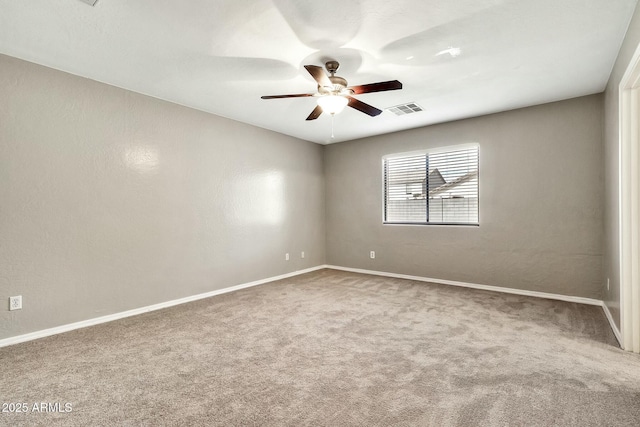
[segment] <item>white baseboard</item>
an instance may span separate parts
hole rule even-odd
[[[8,338],[0,340],[0,347],[8,346],[74,330],[108,322],[182,304],[214,296],[279,280],[327,268],[326,264],[281,275],[238,285],[212,291],[165,302],[126,311],[77,322]]]
[[[611,313],[608,307],[604,301],[603,300],[602,307],[604,312],[607,319],[608,319],[609,323],[620,346],[623,348],[622,337],[621,333],[614,321]]]
[[[542,292],[518,289],[494,286],[455,281],[400,274],[345,267],[331,265],[327,265],[326,268],[359,273],[382,276],[434,283],[463,287],[482,290],[527,296],[571,302],[590,305],[603,306],[603,301],[595,299]]]
[[[329,265],[325,265],[326,268],[358,273],[382,276],[442,284],[483,290],[549,299],[599,306],[601,306],[619,345],[623,348],[621,332],[615,323],[612,314],[604,301],[595,299],[542,292],[517,289],[454,281],[393,273]]]
[[[486,285],[409,275],[346,267],[331,265],[321,265],[310,268],[217,290],[152,305],[99,317],[17,336],[0,340],[0,347],[3,347],[87,327],[182,304],[271,282],[323,269],[331,269],[373,275],[397,278],[477,289],[498,292],[571,302],[583,304],[601,306],[619,343],[622,342],[620,333],[607,306],[601,300],[556,294]]]
[[[612,315],[604,301],[595,299],[557,294],[493,286],[431,278],[370,270],[344,267],[331,265],[326,265],[325,268],[365,274],[375,275],[441,284],[484,290],[498,292],[549,299],[571,302],[590,305],[601,306],[613,332],[622,349],[622,337],[620,332],[613,319]]]

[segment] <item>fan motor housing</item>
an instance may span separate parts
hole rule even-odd
[[[329,79],[337,90],[339,86],[340,88],[338,89],[342,89],[347,86],[347,82],[344,78],[337,76],[330,76]]]
[[[336,95],[346,95],[346,89],[348,84],[347,80],[339,76],[336,76],[335,73],[340,65],[338,61],[332,60],[325,63],[325,67],[330,74],[328,78],[332,84],[332,86],[326,86],[324,87],[318,86],[318,91],[320,95],[327,95],[331,94]],[[350,95],[352,91],[348,91]]]

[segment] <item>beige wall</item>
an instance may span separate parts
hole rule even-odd
[[[313,144],[15,59],[0,55],[0,274],[0,339],[283,274],[325,263],[324,188],[322,146]],[[24,310],[8,312],[7,297],[22,294]],[[284,261],[284,252],[291,252],[291,262]],[[304,249],[307,258],[299,258]]]
[[[328,264],[449,280],[601,299],[603,220],[602,95],[593,95],[571,100],[327,146],[325,152],[327,228],[327,260]],[[480,227],[382,225],[382,192],[381,157],[387,154],[471,142],[480,144]],[[376,260],[369,259],[369,250],[376,250]]]
[[[612,291],[605,296],[617,317],[617,104],[616,84],[640,38],[637,11],[604,99],[606,123],[605,167],[602,162],[603,96],[597,95],[323,147],[1,55],[0,56],[0,287],[0,302],[12,295],[24,295],[24,310],[12,312],[0,306],[0,339],[179,298],[319,265],[323,263],[451,280],[595,298],[603,297],[603,278],[612,277]],[[471,142],[481,144],[481,227],[416,226],[382,226],[381,157],[386,154]],[[377,259],[368,259],[369,250],[376,250]],[[291,252],[291,262],[284,261],[284,252]]]
[[[619,213],[619,86],[622,78],[640,42],[640,7],[637,7],[629,27],[606,89],[604,99],[604,149],[605,171],[605,224],[603,289],[605,303],[611,312],[618,329],[620,326],[620,288]],[[608,277],[610,281],[610,290],[607,292],[606,283]]]

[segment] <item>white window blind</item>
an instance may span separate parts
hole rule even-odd
[[[384,187],[384,223],[474,225],[479,224],[478,177],[479,151],[477,146],[446,149],[435,152],[413,153],[388,156],[383,161]]]

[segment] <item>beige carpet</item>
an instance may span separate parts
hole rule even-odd
[[[328,270],[321,271],[77,331],[0,349],[0,402],[26,402],[29,414],[0,414],[1,425],[94,425],[345,426],[455,426],[477,425],[640,426],[640,356],[619,350],[601,309],[597,307]],[[53,412],[33,412],[34,402],[58,403]]]

